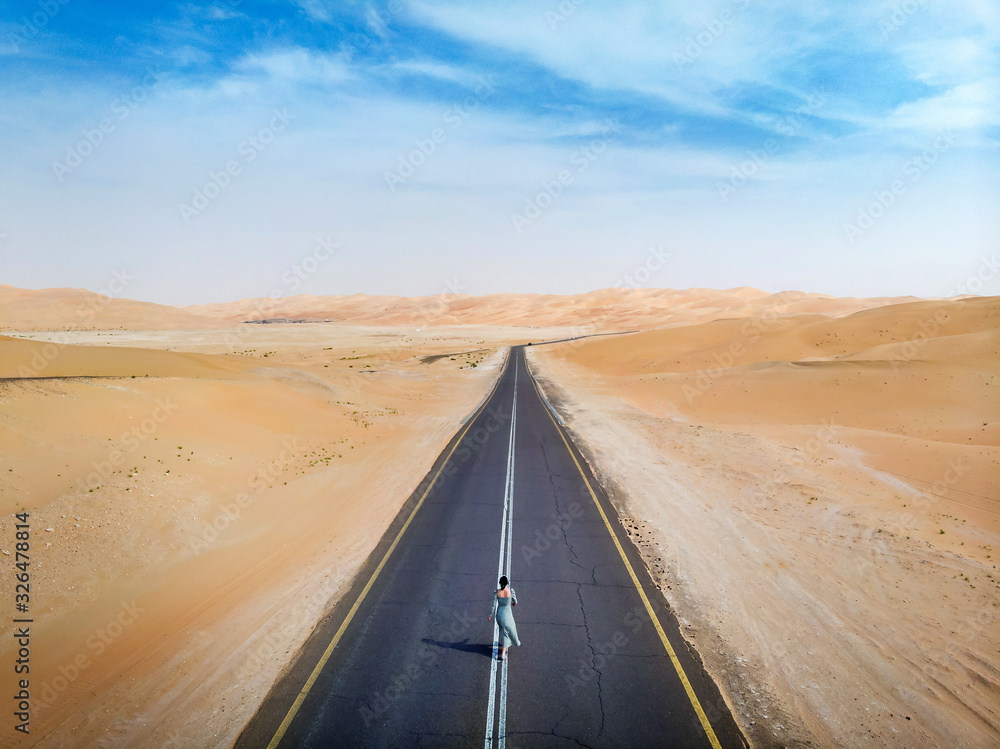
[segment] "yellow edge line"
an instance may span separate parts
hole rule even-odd
[[[636,589],[682,683],[689,699],[707,735],[713,749],[721,749],[721,745],[672,646],[669,641],[623,549],[580,464],[572,450],[563,432],[550,412],[546,410],[579,472],[597,508],[629,574]],[[531,378],[537,393],[543,398],[533,376]]]
[[[453,454],[475,420],[474,415],[459,434],[458,438],[429,485],[394,539],[392,543],[335,634],[268,745],[266,749],[276,749],[309,692],[344,633],[402,537]],[[495,390],[507,368],[505,368],[498,378],[493,390]],[[488,397],[483,405],[489,401]]]

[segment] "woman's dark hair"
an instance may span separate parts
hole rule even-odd
[[[501,589],[505,588],[508,586],[509,582],[507,577],[505,576],[501,576],[499,580],[499,584]]]

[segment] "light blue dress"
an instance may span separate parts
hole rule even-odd
[[[512,645],[520,646],[512,611],[512,604],[516,604],[516,595],[512,587],[510,590],[510,597],[495,596],[491,616],[495,616],[502,635],[502,644],[505,648]]]

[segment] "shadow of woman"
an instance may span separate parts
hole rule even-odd
[[[492,658],[493,656],[493,644],[475,643],[470,643],[468,638],[458,642],[451,642],[439,641],[428,638],[423,638],[422,642],[433,646],[486,656]]]

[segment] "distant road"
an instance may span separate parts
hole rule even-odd
[[[491,397],[454,438],[373,553],[347,595],[313,633],[288,674],[276,684],[236,745],[240,749],[275,747],[741,747],[746,745],[718,690],[684,645],[674,618],[577,449],[550,414],[526,368],[522,347],[515,347]],[[514,614],[523,646],[512,648],[507,662],[495,660],[495,625],[487,620],[499,573],[507,573],[519,599]]]
[[[622,335],[643,332],[637,329],[637,330],[600,333],[587,334],[561,339],[540,341],[527,344],[529,346],[534,346],[560,343],[589,338]]]

